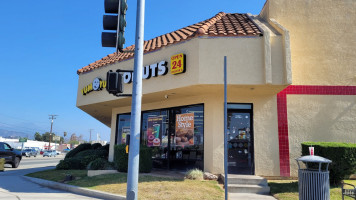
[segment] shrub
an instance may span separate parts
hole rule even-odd
[[[78,153],[73,157],[79,159],[80,159],[83,166],[86,167],[91,162],[99,158],[107,159],[108,155],[108,152],[105,150],[96,150],[90,149],[88,150],[82,151]]]
[[[59,170],[60,170],[79,169],[77,170],[85,169],[85,167],[82,163],[80,159],[76,158],[68,158],[63,160],[61,160],[58,165],[57,163],[56,169]]]
[[[98,158],[88,164],[87,169],[90,170],[111,170],[115,168],[111,165],[113,164],[109,162],[105,159],[102,158]]]
[[[107,144],[99,148],[99,150],[105,150],[109,152],[109,150],[110,144]]]
[[[102,147],[103,146],[99,143],[96,143],[92,144],[91,148],[94,149],[98,149]]]
[[[203,180],[203,177],[204,173],[199,169],[192,169],[190,170],[186,173],[185,178],[195,180]]]
[[[120,145],[115,145],[114,150],[114,162],[116,167],[119,172],[127,172],[128,168],[128,154],[126,154],[126,147],[125,143]],[[147,173],[151,172],[152,168],[152,149],[146,146],[141,145],[140,150],[140,151],[139,172],[143,173]]]
[[[356,169],[356,144],[345,143],[327,142],[303,142],[302,145],[302,155],[309,155],[309,148],[307,147],[314,146],[314,154],[319,156],[324,157],[332,161],[333,162],[329,165],[330,173],[330,182],[333,184],[339,184],[341,180],[349,177]]]
[[[74,157],[76,154],[82,151],[89,149],[91,149],[91,144],[87,143],[82,143],[84,144],[81,144],[74,149],[70,151],[66,154],[65,159]]]

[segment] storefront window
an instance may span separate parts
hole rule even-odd
[[[159,110],[157,111],[151,111],[142,113],[141,136],[141,144],[147,145],[147,146],[152,148],[154,164],[154,167],[167,168],[168,142],[168,130],[169,128],[168,123],[169,119],[167,110]]]
[[[129,133],[130,135],[130,118],[131,116],[127,114],[123,114],[118,116],[118,124],[116,140],[116,144],[126,144],[126,137]]]
[[[204,116],[204,109],[203,105],[196,105],[190,106],[163,109],[151,111],[146,111],[142,113],[141,130],[141,144],[151,147],[153,151],[153,166],[157,168],[180,169],[184,170],[192,168],[198,168],[203,169]],[[125,144],[125,136],[130,133],[130,114],[122,114],[118,116],[118,122],[117,139],[116,144]]]
[[[173,127],[171,130],[173,131],[171,135],[170,156],[170,166],[174,166],[174,168],[180,169],[199,168],[203,170],[203,154],[204,144],[203,146],[204,138],[204,108],[202,104],[197,106],[189,106],[177,108],[173,108],[171,111],[173,120],[170,121]]]

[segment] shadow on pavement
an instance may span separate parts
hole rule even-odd
[[[45,170],[54,169],[53,165],[48,167],[31,168],[25,169],[17,169],[6,171],[7,169],[6,167],[4,172],[0,172],[0,191],[3,190],[7,191],[10,193],[66,193],[63,191],[55,190],[44,187],[26,180],[21,176],[31,173]]]

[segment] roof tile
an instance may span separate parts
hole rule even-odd
[[[252,21],[249,18],[246,14],[232,13],[227,13],[221,12],[211,18],[206,20],[183,28],[157,37],[150,40],[144,42],[144,53],[150,52],[172,44],[191,39],[195,37],[202,36],[222,36],[220,37],[229,36],[262,36],[262,33],[256,24]],[[113,63],[118,62],[129,59],[134,57],[134,53],[130,52],[116,53],[116,52],[106,56],[101,59],[90,64],[78,70],[76,74],[79,74],[93,70]],[[134,50],[134,44],[124,49],[125,50]]]

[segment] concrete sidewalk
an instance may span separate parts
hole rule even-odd
[[[75,186],[70,185],[41,179],[31,177],[23,176],[23,178],[27,179],[27,180],[45,187],[49,187],[49,188],[62,190],[81,195],[85,195],[85,196],[108,200],[125,200],[126,198],[125,196],[117,195],[111,193],[103,192]]]
[[[229,200],[275,200],[277,199],[272,196],[268,195],[253,194],[249,193],[229,193]]]

